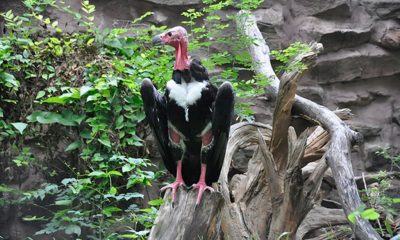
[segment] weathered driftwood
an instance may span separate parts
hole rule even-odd
[[[292,108],[294,100],[294,96],[296,95],[297,85],[298,79],[303,75],[299,72],[290,76],[289,77],[287,73],[282,79],[279,85],[278,94],[276,105],[273,117],[273,126],[271,142],[269,147],[279,171],[286,167],[288,156],[288,143],[287,132],[291,122],[292,118]]]
[[[363,140],[361,135],[353,131],[336,116],[333,112],[326,108],[300,96],[295,96],[294,109],[297,113],[302,114],[322,125],[331,134],[331,142],[328,150],[326,156],[328,163],[331,168],[335,180],[342,205],[346,214],[353,212],[361,205],[361,201],[357,189],[351,164],[350,153],[351,155],[351,145],[356,142]],[[250,46],[250,54],[252,57],[255,73],[264,75],[271,80],[271,85],[266,90],[267,96],[271,98],[278,96],[279,80],[272,67],[269,56],[270,53],[269,48],[259,30],[254,16],[247,12],[240,12],[237,22],[239,30],[252,39],[254,44]],[[358,239],[381,239],[367,220],[358,218],[356,222],[352,227]],[[298,57],[306,61],[309,57],[311,61],[315,54],[310,53],[307,55]],[[315,43],[314,51],[322,47]]]
[[[156,227],[152,229],[149,239],[159,240],[160,239],[214,239],[219,235],[219,231],[218,227],[219,217],[223,200],[221,194],[217,192],[210,194],[205,194],[202,203],[195,208],[197,193],[196,191],[189,191],[180,187],[177,193],[177,198],[175,204],[169,202],[165,204],[161,208],[158,213],[158,216],[155,222]],[[170,190],[165,195],[170,196]],[[169,201],[169,197],[165,199]],[[207,204],[211,202],[213,204]]]
[[[312,175],[307,183],[303,182],[303,178],[301,170],[302,163],[307,141],[307,130],[301,134],[298,140],[294,129],[290,127],[292,107],[297,88],[297,83],[303,73],[300,71],[288,71],[283,76],[279,84],[279,88],[273,120],[273,125],[272,136],[270,144],[270,150],[272,154],[272,158],[268,158],[265,150],[262,151],[265,159],[272,159],[266,162],[264,169],[268,169],[269,176],[272,175],[269,179],[272,198],[272,219],[268,236],[269,239],[278,239],[282,233],[287,233],[288,236],[293,236],[296,232],[297,228],[314,204],[315,194],[319,189],[323,174],[327,168],[324,161],[315,173],[319,176]],[[264,144],[260,142],[260,148],[263,149]],[[312,64],[311,60],[308,64]],[[274,168],[275,164],[278,167]]]
[[[332,209],[321,207],[316,207],[310,211],[310,212],[299,227],[295,239],[298,240],[302,240],[306,234],[312,231],[325,227],[332,227],[338,225],[343,225],[348,224],[346,216],[344,214],[342,209]]]

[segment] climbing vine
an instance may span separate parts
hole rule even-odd
[[[0,40],[0,122],[2,147],[1,154],[11,162],[1,161],[1,169],[8,173],[2,181],[21,183],[20,173],[33,169],[43,169],[46,181],[35,190],[11,189],[2,184],[0,192],[12,192],[18,196],[17,200],[2,199],[1,204],[23,204],[34,207],[39,202],[47,210],[43,216],[31,215],[23,216],[23,221],[39,221],[44,228],[35,234],[50,234],[60,231],[77,237],[83,235],[88,239],[144,238],[152,224],[157,207],[162,202],[158,200],[149,202],[149,208],[142,209],[139,204],[144,195],[137,190],[138,186],[149,186],[158,173],[151,172],[151,162],[145,158],[146,154],[142,139],[146,134],[139,126],[144,118],[139,90],[142,79],[147,77],[153,79],[160,85],[167,81],[172,68],[172,57],[167,54],[160,55],[155,49],[147,47],[151,39],[148,31],[158,31],[154,26],[144,30],[133,29],[133,35],[128,37],[127,29],[97,30],[93,24],[95,7],[87,1],[82,1],[81,14],[51,0],[41,1],[28,0],[23,2],[28,11],[20,17],[9,11],[0,15],[5,19],[8,34]],[[63,32],[57,22],[45,17],[47,7],[52,7],[72,14],[85,30],[71,34]],[[113,231],[113,226],[128,222],[129,228],[123,232]],[[41,149],[48,154],[40,159],[35,159],[33,151]]]

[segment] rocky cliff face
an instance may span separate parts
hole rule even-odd
[[[390,147],[397,150],[400,146],[400,126],[398,122],[400,93],[400,2],[387,0],[368,0],[348,1],[344,0],[316,1],[294,0],[285,2],[282,8],[284,19],[288,19],[276,31],[281,38],[287,39],[285,43],[296,41],[318,41],[324,44],[325,50],[318,59],[317,64],[303,80],[303,87],[300,93],[310,97],[333,109],[347,107],[355,114],[354,118],[350,123],[352,127],[363,133],[366,141],[365,150],[365,164],[360,163],[356,164],[356,170],[374,170],[385,162],[373,153],[380,147]]]

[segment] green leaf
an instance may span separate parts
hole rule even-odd
[[[34,99],[39,99],[43,97],[45,95],[45,91],[39,91],[37,94],[36,98]]]
[[[50,41],[55,44],[60,44],[61,42],[58,38],[52,37],[51,36]]]
[[[154,208],[152,207],[153,208],[148,208],[140,209],[140,211],[146,213],[150,213],[154,212]]]
[[[109,148],[113,147],[111,145],[111,143],[107,135],[102,135],[100,139],[97,140],[103,145]]]
[[[12,192],[13,190],[14,189],[7,187],[9,186],[4,185],[0,185],[0,193],[7,192]]]
[[[161,206],[164,202],[165,201],[161,198],[157,199],[155,199],[148,202],[149,205],[152,206]]]
[[[11,88],[12,87],[18,88],[20,85],[19,81],[17,81],[13,75],[5,72],[1,72],[0,75],[0,81],[6,82],[5,83],[6,86]]]
[[[94,171],[90,173],[89,172],[88,176],[99,177],[107,177],[107,174],[105,172],[101,171]]]
[[[91,133],[88,129],[84,129],[80,132],[80,136],[85,139],[91,139]]]
[[[82,86],[80,89],[80,95],[81,97],[94,88],[91,87],[89,86]]]
[[[55,205],[60,206],[67,206],[72,204],[72,200],[70,199],[64,199],[66,200],[61,200],[55,201]]]
[[[65,228],[65,233],[69,235],[73,234],[77,234],[79,237],[81,233],[81,229],[80,226],[76,225],[71,225],[73,224],[69,225]]]
[[[363,210],[365,211],[361,212],[361,216],[363,219],[370,220],[375,220],[379,218],[380,216],[380,214],[376,212],[377,211],[373,208],[369,208],[371,209]]]
[[[22,220],[25,221],[29,222],[30,221],[43,221],[47,219],[43,216],[39,217],[35,216],[25,216],[27,217],[23,217]]]
[[[59,118],[59,123],[63,125],[70,126],[75,126],[80,124],[85,117],[85,115],[75,115],[72,111],[68,110],[64,110],[61,114],[61,118]]]
[[[85,115],[76,115],[71,112],[72,111],[66,110],[60,114],[52,112],[44,112],[40,111],[34,112],[30,115],[27,117],[28,121],[33,122],[38,122],[44,124],[49,124],[58,123],[67,126],[75,126],[81,123],[81,122],[85,117]]]
[[[40,115],[36,118],[37,122],[44,124],[48,124],[57,123],[60,121],[60,115],[55,113],[45,113]]]
[[[391,236],[393,236],[394,231],[393,231],[390,221],[387,220],[389,219],[385,219],[384,223],[386,230],[390,235]]]
[[[25,49],[23,52],[24,59],[25,58],[29,58],[29,54],[30,55],[28,51]]]
[[[399,203],[400,203],[400,198],[392,198],[392,203],[396,204]]]
[[[350,222],[354,224],[356,223],[356,216],[360,215],[359,214],[359,212],[358,211],[350,213],[347,217]]]
[[[114,170],[108,172],[109,176],[123,176],[121,172]]]
[[[52,97],[48,98],[42,102],[49,103],[64,104],[67,102],[67,98],[60,96],[54,96],[56,97]]]
[[[117,126],[114,128],[118,130],[124,127],[123,120],[124,122],[124,118],[123,115],[120,115],[117,119],[115,125]]]
[[[49,25],[51,22],[50,18],[45,18],[43,22],[47,25]],[[59,41],[58,38],[57,41]],[[51,39],[53,39],[52,37]]]
[[[90,38],[87,42],[86,44],[89,46],[90,45],[94,42],[95,38]]]
[[[138,239],[138,235],[133,233],[131,234],[123,234],[119,236],[122,237],[124,239]]]
[[[122,172],[128,172],[132,170],[135,166],[133,166],[129,164],[125,164],[122,168]]]
[[[81,141],[77,140],[78,141],[75,141],[68,145],[68,146],[65,150],[66,152],[71,151],[77,149],[81,146]]]
[[[120,208],[112,206],[110,206],[105,208],[104,208],[102,212],[104,212],[102,213],[108,217],[111,217],[114,212],[121,212],[122,210]]]
[[[12,125],[18,130],[21,135],[22,135],[28,124],[20,122],[14,122],[16,123],[11,123],[11,125]]]
[[[68,185],[67,184],[76,182],[77,180],[74,178],[65,178],[60,182],[64,185]]]
[[[70,88],[70,91],[72,92],[61,94],[63,95],[50,97],[43,101],[45,103],[64,104],[70,101],[77,100],[81,99],[80,98],[80,91],[74,88]]]
[[[55,51],[55,55],[59,57],[63,55],[63,49],[60,45],[56,45],[54,49]]]
[[[109,191],[109,194],[113,195],[117,194],[117,189],[115,187],[111,187]]]
[[[54,28],[56,28],[58,25],[58,21],[55,21],[50,25]]]

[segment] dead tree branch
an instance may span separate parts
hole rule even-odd
[[[328,150],[326,154],[326,158],[329,165],[331,167],[341,201],[343,207],[346,215],[355,211],[361,204],[361,200],[358,193],[351,164],[350,154],[351,152],[351,145],[362,140],[361,135],[353,131],[337,117],[335,113],[326,108],[300,96],[295,96],[294,111],[307,116],[317,122],[329,132],[331,136],[331,142]],[[250,37],[253,41],[249,48],[256,74],[262,74],[270,79],[271,84],[266,90],[266,95],[270,98],[275,98],[278,96],[279,80],[272,67],[269,56],[270,53],[269,48],[258,29],[255,17],[248,12],[241,11],[237,20],[238,29],[246,36]],[[355,235],[360,239],[381,239],[367,220],[358,218],[356,224],[352,225]],[[299,58],[305,58],[315,56],[323,47],[319,44],[313,44],[311,55],[299,56]]]

